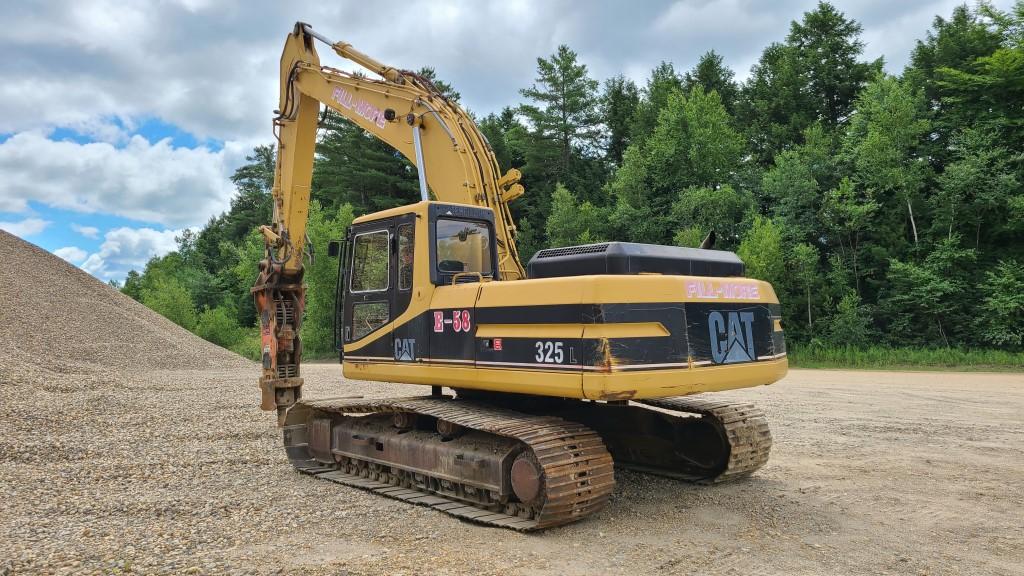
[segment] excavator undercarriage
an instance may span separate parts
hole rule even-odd
[[[716,483],[744,477],[761,467],[767,460],[772,440],[765,417],[755,406],[691,397],[610,403],[545,398],[487,395],[479,400],[437,396],[373,400],[346,398],[303,401],[289,410],[284,428],[285,448],[294,468],[317,477],[433,508],[475,522],[529,531],[573,522],[603,509],[615,485],[613,466],[701,483]]]

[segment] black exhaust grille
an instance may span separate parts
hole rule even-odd
[[[598,253],[602,253],[607,251],[609,243],[602,243],[600,244],[595,244],[545,249],[538,252],[534,258],[547,258],[551,257]]]

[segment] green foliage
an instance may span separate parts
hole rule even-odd
[[[208,341],[229,349],[237,345],[244,337],[244,332],[238,324],[235,312],[224,306],[211,309],[206,309],[199,316],[193,332]]]
[[[630,133],[634,144],[640,144],[653,134],[662,110],[666,107],[670,95],[682,91],[682,80],[676,72],[672,64],[662,61],[657,67],[652,70],[651,76],[642,92],[642,96],[633,118]]]
[[[809,244],[797,244],[791,248],[786,261],[787,270],[791,273],[775,288],[789,288],[789,294],[780,294],[783,304],[790,313],[786,316],[795,321],[806,311],[806,321],[797,333],[808,339],[814,336],[814,305],[812,296],[817,293],[820,282],[820,257],[816,248]],[[794,299],[801,297],[805,301],[806,306],[794,306]],[[796,312],[797,308],[802,308],[800,312]]]
[[[1024,344],[1024,266],[1013,260],[1000,262],[995,269],[987,272],[985,281],[980,288],[984,296],[980,304],[976,324],[981,340],[992,345],[1020,350]]]
[[[312,202],[310,207],[308,233],[317,257],[307,264],[304,275],[304,280],[307,286],[306,295],[306,309],[301,333],[304,353],[311,357],[332,355],[335,351],[333,334],[336,286],[339,260],[327,257],[327,242],[344,238],[345,231],[354,219],[352,206],[345,205],[332,210],[323,208],[316,202]]]
[[[576,197],[566,188],[559,184],[552,195],[551,211],[546,224],[546,231],[549,244],[553,246],[563,246],[599,242],[604,238],[605,223],[607,219],[606,211],[593,205],[587,201],[582,203],[577,202]]]
[[[834,345],[859,347],[867,345],[873,341],[874,332],[871,326],[872,313],[869,307],[862,304],[860,299],[855,293],[848,293],[841,298],[833,314],[828,318],[825,333],[827,341]]]
[[[734,72],[724,64],[723,57],[712,50],[702,55],[694,69],[686,73],[683,78],[683,90],[688,93],[699,85],[707,94],[713,91],[718,94],[726,111],[732,114],[734,111],[739,92],[739,88],[734,79]]]
[[[815,9],[804,14],[802,20],[792,22],[785,44],[793,50],[792,55],[801,74],[807,78],[807,89],[809,100],[816,112],[815,117],[829,128],[837,127],[849,116],[858,93],[870,77],[881,70],[882,60],[870,63],[858,61],[863,52],[864,44],[859,38],[862,29],[859,23],[847,18],[830,3],[820,1]]]
[[[576,184],[572,179],[573,164],[580,154],[592,152],[598,147],[601,118],[599,110],[598,82],[589,77],[587,67],[577,62],[577,54],[564,45],[560,45],[550,58],[537,58],[537,78],[533,86],[520,91],[530,102],[519,107],[519,111],[527,120],[530,125],[534,151],[533,163],[551,161],[555,180]]]
[[[711,199],[715,196],[730,198],[736,194],[732,189],[722,186],[733,178],[740,163],[743,146],[741,136],[731,127],[731,119],[722,105],[717,93],[705,93],[702,86],[696,86],[689,95],[677,91],[669,95],[654,132],[645,142],[632,144],[627,150],[621,167],[612,183],[611,190],[618,202],[612,219],[628,240],[667,244],[677,228],[699,224],[722,224],[733,230],[739,221],[724,222],[735,213],[732,205],[724,207],[696,205],[701,198]]]
[[[631,140],[631,126],[633,118],[639,105],[639,93],[635,84],[620,74],[605,81],[601,104],[602,121],[607,128],[606,158],[616,165],[620,165],[625,151]]]
[[[999,242],[999,238],[1021,230],[1019,221],[1006,218],[1006,208],[1024,195],[1024,191],[1013,156],[996,134],[989,131],[968,128],[957,134],[952,140],[951,162],[938,179],[939,189],[931,200],[934,216],[934,234],[951,236],[958,232],[973,239],[974,247],[980,246],[983,237],[991,242]]]
[[[673,245],[694,248],[698,248],[709,232],[707,232],[696,226],[692,226],[677,230],[673,238]]]
[[[701,230],[705,236],[713,229],[716,233],[716,246],[725,249],[736,248],[741,232],[747,225],[746,219],[752,212],[754,205],[752,196],[748,193],[736,190],[731,185],[724,185],[718,188],[690,187],[682,191],[672,206],[670,212],[672,220],[686,227]]]
[[[881,60],[869,63],[860,60],[864,45],[860,38],[861,28],[858,23],[847,18],[828,3],[820,1],[815,10],[805,13],[800,21],[792,21],[785,43],[774,43],[765,49],[742,88],[736,114],[745,130],[752,151],[760,163],[769,164],[776,154],[800,142],[802,133],[817,121],[829,131],[839,131],[850,117],[855,97],[870,77],[881,71]]]
[[[142,302],[146,306],[186,329],[193,330],[197,323],[197,316],[192,296],[187,288],[174,276],[161,275],[154,278],[141,290]]]
[[[261,342],[259,329],[255,327],[243,328],[241,331],[241,336],[237,342],[232,346],[229,349],[239,355],[254,361],[259,361],[262,356]]]
[[[333,111],[327,111],[323,116],[321,124],[323,134],[318,143],[317,150],[318,161],[314,165],[312,188],[312,197],[328,208],[350,203],[358,213],[367,213],[416,202],[420,197],[416,167],[389,145],[371,135]]]
[[[880,302],[886,320],[888,337],[895,345],[920,345],[939,341],[948,347],[956,336],[957,327],[966,325],[966,320],[958,321],[968,285],[968,279],[963,271],[975,261],[975,250],[959,248],[960,237],[953,237],[940,242],[921,263],[892,260],[888,272],[889,283],[883,291]]]
[[[137,301],[142,301],[142,279],[140,274],[134,270],[130,270],[127,275],[123,285],[120,289],[122,293],[127,295]]]
[[[785,275],[785,263],[783,253],[781,229],[770,219],[759,216],[755,216],[751,228],[744,234],[736,253],[744,262],[746,266],[746,275],[778,285]]]
[[[831,157],[829,143],[821,126],[816,123],[805,131],[804,144],[776,155],[773,166],[764,173],[761,184],[763,201],[768,211],[782,224],[786,240],[790,245],[801,242],[818,243],[825,233],[820,214],[822,207],[822,189],[834,178],[833,173],[834,162]]]
[[[933,348],[862,346],[837,345],[829,346],[819,344],[805,345],[788,346],[789,366],[796,368],[852,368],[886,370],[931,370],[942,371],[950,369],[992,371],[1024,371],[1024,353],[960,348]]]
[[[930,124],[925,118],[924,98],[906,83],[890,76],[879,76],[864,89],[857,98],[857,112],[851,120],[843,145],[844,158],[851,164],[855,180],[871,197],[879,199],[890,222],[885,229],[896,230],[905,214],[915,245],[919,236],[912,206],[920,204],[920,193],[930,175],[930,165],[918,152],[922,139],[929,132]]]

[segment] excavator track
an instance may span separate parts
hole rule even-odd
[[[700,395],[609,403],[586,401],[550,399],[541,400],[525,396],[512,396],[468,391],[472,398],[486,398],[487,402],[534,414],[549,414],[588,426],[602,437],[617,467],[704,484],[710,484],[745,478],[768,462],[773,438],[763,411],[751,404],[723,401]]]
[[[772,444],[772,437],[766,417],[760,409],[750,403],[734,403],[709,399],[698,396],[640,400],[642,404],[676,412],[695,414],[715,426],[727,441],[729,453],[724,468],[715,474],[695,479],[702,483],[719,483],[744,478],[760,468],[768,461]]]
[[[599,435],[584,425],[551,416],[527,414],[470,401],[437,396],[375,400],[343,398],[298,402],[287,413],[283,436],[288,456],[296,470],[321,478],[444,511],[451,515],[479,523],[528,531],[575,522],[604,508],[615,485],[612,459]],[[425,469],[436,462],[416,468],[417,456],[424,448],[442,451],[446,458],[460,441],[467,447],[465,453],[460,452],[448,461],[466,465],[457,471],[481,476],[502,462],[504,467],[506,488],[484,489],[459,482],[460,475],[446,475],[447,468]],[[346,446],[350,441],[372,453],[387,454],[393,445],[398,454],[403,444],[416,446],[405,460],[384,461],[371,455],[356,455]],[[449,437],[420,430],[388,430],[381,418],[392,416],[396,427],[409,426],[418,419],[437,420],[439,431],[449,431]],[[462,439],[447,445],[459,430],[468,431]],[[524,485],[530,497],[525,501],[519,497]]]

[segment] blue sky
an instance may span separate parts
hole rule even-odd
[[[27,231],[41,229],[38,233],[24,235],[39,246],[52,252],[63,250],[60,255],[78,264],[83,264],[90,254],[99,253],[109,231],[117,229],[147,229],[163,233],[164,242],[154,248],[153,254],[171,246],[167,238],[181,230],[152,219],[126,217],[100,209],[95,211],[85,211],[62,208],[38,201],[29,201],[26,210],[0,212],[0,222],[13,223],[16,231],[19,223],[30,222],[20,228]],[[171,148],[206,149],[217,153],[225,147],[223,141],[210,137],[200,138],[158,118],[150,117],[136,120],[129,125],[117,118],[107,120],[111,126],[151,142],[166,142]],[[46,135],[47,139],[56,142],[70,142],[80,145],[98,142],[96,136],[70,127],[55,127]],[[107,279],[120,280],[127,271],[152,254],[146,253],[122,266],[106,269],[107,274],[97,274]],[[111,142],[115,150],[125,150],[128,140]],[[0,146],[14,134],[0,134]]]
[[[65,258],[103,280],[119,280],[154,256],[175,249],[174,236],[187,227],[197,228],[228,207],[233,191],[229,178],[254,146],[272,142],[270,118],[276,103],[281,42],[296,20],[308,22],[327,37],[347,41],[386,63],[412,69],[428,65],[457,88],[470,110],[484,114],[521,101],[518,90],[533,83],[537,57],[549,55],[563,42],[574,49],[598,81],[622,72],[642,86],[650,70],[662,60],[673,62],[678,70],[688,70],[705,50],[716,49],[742,80],[767,44],[783,39],[791,21],[815,6],[815,0],[657,0],[637,2],[550,0],[377,0],[372,11],[356,0],[277,2],[270,0],[167,0],[155,3],[109,0],[48,0],[6,4],[0,37],[0,157],[0,226]],[[900,73],[917,39],[924,37],[936,15],[950,16],[956,0],[852,0],[833,3],[864,26],[865,58],[884,56],[888,72]],[[344,64],[321,48],[323,62],[351,69]],[[1011,0],[997,0],[995,6],[1007,9]]]

